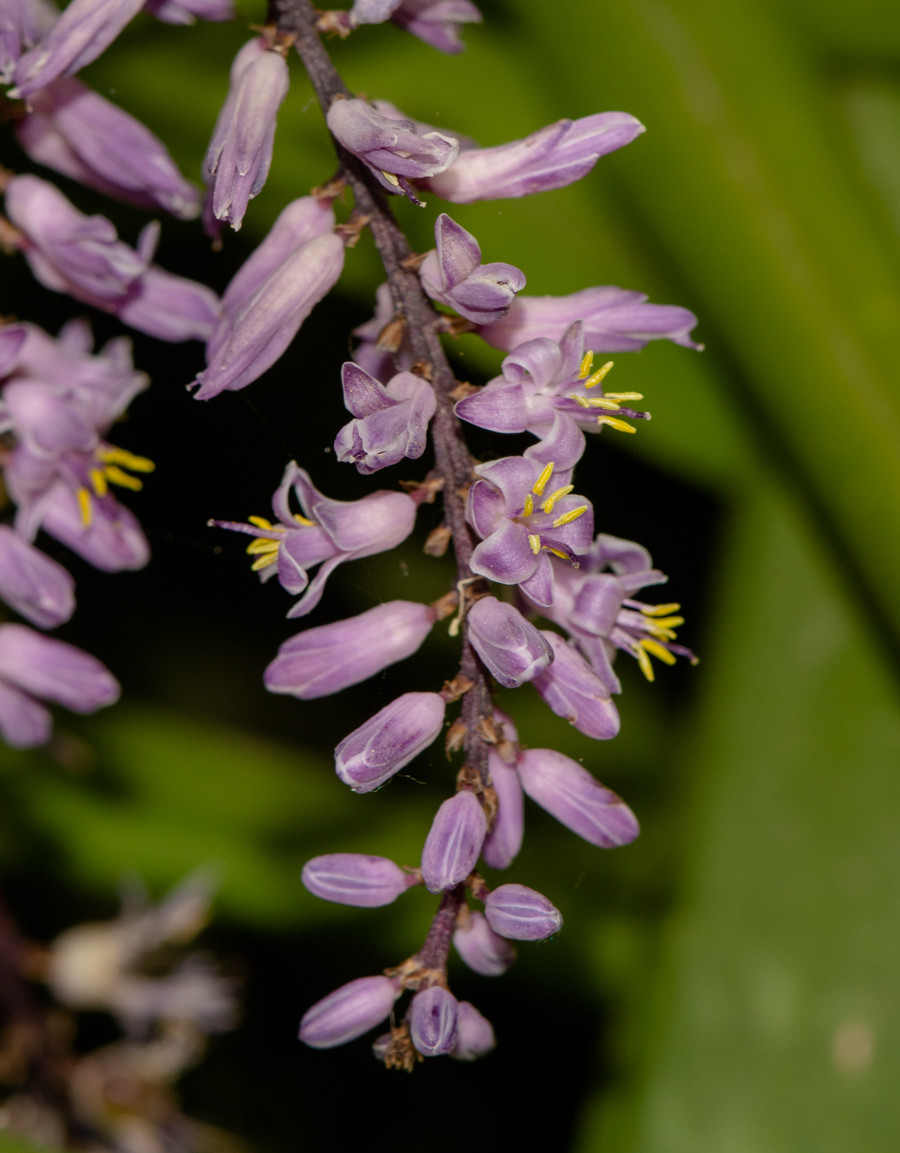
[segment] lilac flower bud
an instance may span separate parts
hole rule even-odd
[[[472,322],[488,325],[506,315],[516,295],[527,283],[524,274],[513,266],[503,263],[481,264],[481,248],[476,239],[447,215],[441,213],[435,224],[436,249],[427,254],[419,269],[420,278],[425,292],[433,299],[448,305]]]
[[[170,342],[179,342],[191,339],[208,340],[219,320],[219,300],[215,293],[205,285],[168,272],[156,266],[150,266],[134,284],[127,297],[114,310],[121,321],[158,339]]]
[[[52,733],[52,717],[49,711],[31,697],[0,678],[0,734],[7,744],[15,748],[29,748],[38,747],[46,743]]]
[[[342,367],[342,380],[346,407],[356,418],[340,430],[334,444],[335,452],[339,461],[355,463],[360,474],[369,475],[404,458],[418,459],[426,448],[428,424],[436,409],[436,399],[431,384],[409,371],[394,375],[385,387],[356,363],[348,362]]]
[[[457,1043],[459,1005],[455,997],[445,988],[435,985],[416,993],[412,1000],[410,1016],[410,1034],[414,1048],[426,1058],[451,1053]]]
[[[4,0],[0,7],[0,83],[12,84],[16,65],[22,50],[32,48],[58,17],[59,13],[48,0]]]
[[[266,180],[271,162],[277,113],[289,89],[288,65],[280,52],[268,49],[262,40],[256,39],[244,46],[236,57],[231,69],[231,87],[218,119],[205,161],[207,171],[213,179],[212,209],[216,219],[229,222],[235,230],[240,228],[249,201],[260,192]]]
[[[522,790],[516,767],[505,763],[494,749],[489,749],[489,765],[492,784],[497,793],[498,808],[494,823],[484,843],[482,854],[484,861],[493,868],[504,869],[515,859],[521,847],[524,831],[524,806]]]
[[[387,191],[406,194],[415,200],[407,181],[440,174],[459,155],[459,141],[434,130],[419,135],[414,121],[388,118],[378,112],[365,100],[336,98],[326,116],[328,127],[340,144],[363,161]]]
[[[312,1006],[301,1019],[299,1038],[310,1047],[318,1049],[332,1048],[346,1043],[362,1035],[379,1024],[389,1015],[395,1001],[400,993],[399,982],[384,976],[369,976],[352,981],[336,990]]]
[[[0,328],[0,378],[8,375],[15,367],[28,334],[28,331],[24,325],[9,325]]]
[[[639,834],[639,825],[630,808],[613,792],[601,784],[583,767],[562,753],[547,749],[530,749],[521,754],[518,767],[523,787],[531,798],[563,824],[590,843],[605,848],[617,847],[632,842]]]
[[[434,819],[423,849],[421,864],[423,879],[429,891],[434,892],[451,889],[467,878],[475,867],[487,830],[487,821],[481,804],[472,792],[464,790],[457,793],[441,805]]]
[[[468,637],[487,668],[500,684],[508,688],[515,688],[533,678],[554,659],[554,650],[542,634],[521,615],[515,607],[488,595],[476,601],[467,614]]]
[[[8,624],[0,626],[0,677],[30,694],[59,703],[78,713],[89,713],[116,702],[120,693],[120,686],[104,666],[95,658],[68,644],[42,635],[22,625]]]
[[[460,26],[465,23],[480,23],[482,19],[480,12],[470,0],[403,0],[394,10],[391,19],[402,28],[431,46],[447,54],[457,54],[465,47],[460,38]]]
[[[16,131],[20,144],[32,159],[104,193],[146,208],[159,206],[184,219],[192,219],[200,213],[199,190],[184,179],[165,147],[143,124],[74,78],[60,77],[35,94],[31,102],[33,110],[18,123]]]
[[[509,942],[495,933],[482,913],[471,911],[465,925],[456,929],[453,938],[453,943],[460,957],[469,968],[483,976],[499,976],[511,966],[516,958],[516,950]]]
[[[533,684],[550,708],[558,715],[563,717],[587,736],[602,740],[611,739],[618,734],[620,726],[619,714],[606,686],[592,670],[582,656],[557,633],[542,630],[542,634],[552,647],[556,657],[551,666],[534,678]]]
[[[212,22],[225,22],[234,19],[236,14],[232,0],[176,0],[146,0],[142,9],[165,23],[180,25],[193,25],[197,18]]]
[[[467,1061],[476,1060],[493,1050],[496,1046],[496,1037],[490,1022],[470,1003],[465,1001],[459,1003],[457,1042],[450,1055],[453,1059]]]
[[[314,896],[336,903],[360,907],[380,907],[391,903],[410,886],[419,883],[416,874],[405,873],[398,865],[386,858],[352,853],[334,853],[313,858],[304,865],[301,878],[304,885]]]
[[[506,884],[492,891],[487,897],[485,903],[485,915],[491,928],[501,936],[516,940],[543,940],[559,931],[563,923],[562,915],[548,899],[530,888],[517,884]]]
[[[428,605],[397,600],[377,606],[352,618],[305,630],[281,645],[277,656],[265,670],[264,681],[268,690],[275,693],[290,694],[305,700],[326,696],[364,680],[417,651],[434,624],[436,612]]]
[[[594,166],[599,158],[629,143],[646,130],[635,117],[623,112],[608,112],[585,117],[575,121],[564,119],[537,131],[524,139],[495,147],[467,149],[443,171],[427,180],[424,185],[443,199],[456,203],[519,197],[566,186],[584,177]]]
[[[25,541],[9,527],[0,525],[0,597],[17,612],[41,628],[54,628],[70,618],[75,609],[74,580],[66,569]]]
[[[445,710],[444,700],[437,693],[411,692],[402,695],[345,738],[335,749],[336,772],[340,779],[358,793],[365,793],[377,788],[410,762],[437,738],[443,725]]]
[[[368,24],[379,24],[389,19],[394,11],[399,5],[402,0],[356,0],[351,10],[352,21],[355,25]]]

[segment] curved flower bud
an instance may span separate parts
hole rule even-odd
[[[523,787],[529,796],[564,825],[590,843],[605,848],[613,848],[632,842],[640,833],[639,825],[632,811],[618,796],[595,779],[586,769],[562,753],[547,749],[529,749],[521,754],[518,767]]]
[[[162,142],[139,121],[74,78],[60,77],[36,93],[31,100],[32,110],[15,126],[19,143],[32,159],[99,191],[145,208],[161,207],[182,219],[194,219],[200,212],[200,191],[184,179]]]
[[[487,821],[481,804],[472,792],[463,789],[441,805],[434,819],[423,849],[421,864],[423,879],[429,891],[434,892],[451,889],[468,877],[477,862],[487,830]]]
[[[497,794],[498,808],[494,823],[484,843],[482,854],[484,861],[493,868],[504,869],[515,859],[521,847],[524,833],[524,806],[522,790],[516,767],[505,763],[492,747],[488,755],[491,782]]]
[[[467,614],[468,636],[473,646],[488,669],[500,684],[508,688],[515,688],[533,678],[554,659],[554,650],[541,633],[522,616],[515,607],[488,596],[477,600]]]
[[[71,645],[45,636],[21,625],[7,624],[0,626],[0,678],[32,695],[64,705],[75,712],[90,713],[115,702],[120,694],[120,685],[97,659]]]
[[[555,654],[555,659],[550,667],[533,679],[534,686],[551,709],[589,737],[601,740],[611,739],[618,734],[620,726],[619,714],[606,686],[592,670],[582,656],[557,633],[541,630]]]
[[[264,683],[270,692],[288,694],[307,700],[329,695],[364,680],[417,651],[434,624],[435,610],[428,605],[397,600],[380,605],[354,617],[304,631],[282,644],[276,657],[265,670]]]
[[[362,1035],[382,1022],[389,1014],[400,992],[399,982],[384,976],[371,976],[354,980],[336,990],[312,1006],[301,1019],[299,1038],[310,1047],[318,1049],[332,1048],[346,1043]]]
[[[380,907],[391,903],[410,886],[418,883],[418,877],[413,873],[406,873],[392,861],[383,857],[349,853],[334,853],[313,858],[304,865],[301,876],[303,885],[314,895],[322,899],[341,904],[360,907]]]
[[[345,406],[356,418],[341,429],[333,443],[337,459],[343,462],[354,462],[360,474],[369,475],[404,458],[419,459],[426,448],[428,425],[436,409],[436,398],[430,383],[410,372],[402,372],[392,377],[387,386],[383,385],[357,364],[348,362],[343,365],[342,376]]]
[[[410,1034],[414,1048],[425,1057],[444,1055],[453,1050],[457,1042],[459,1005],[455,997],[446,989],[436,984],[417,993],[412,999],[410,1014]]]
[[[601,156],[625,146],[646,130],[635,117],[623,112],[606,112],[574,120],[564,119],[537,131],[524,139],[491,148],[473,148],[465,150],[442,172],[426,180],[423,185],[444,199],[456,203],[519,197],[567,186],[588,174]]]
[[[438,693],[411,692],[402,695],[345,738],[335,749],[336,772],[340,779],[358,793],[365,793],[376,789],[433,743],[442,729],[446,705]]]
[[[496,1047],[496,1038],[492,1025],[471,1003],[465,1001],[459,1003],[457,1042],[450,1054],[451,1058],[458,1060],[471,1061],[486,1055]]]
[[[457,54],[465,48],[460,37],[460,25],[467,23],[481,23],[482,15],[471,0],[402,0],[393,12],[391,18],[397,25],[438,50],[448,54]]]
[[[40,628],[53,628],[69,620],[75,608],[74,580],[65,568],[25,541],[8,526],[0,526],[0,597],[17,612]]]
[[[225,22],[234,19],[236,14],[232,0],[176,0],[146,0],[142,9],[165,23],[180,25],[193,25],[197,18],[211,22]]]
[[[548,899],[534,890],[518,884],[506,884],[492,891],[485,900],[485,915],[491,928],[501,936],[512,939],[533,941],[546,939],[559,931],[563,923],[562,915]]]
[[[526,278],[520,270],[511,265],[503,263],[481,264],[481,248],[476,239],[447,215],[441,213],[435,224],[436,249],[428,253],[420,266],[419,273],[423,288],[430,297],[447,305],[474,323],[488,325],[506,315],[516,295],[526,285]]]
[[[213,291],[201,283],[176,275],[156,266],[150,266],[135,283],[125,300],[115,310],[120,320],[134,328],[158,339],[170,342],[181,342],[192,339],[207,340],[212,334],[219,319],[219,299]]]
[[[453,936],[453,944],[464,963],[472,970],[484,976],[499,976],[511,966],[516,958],[516,951],[513,945],[493,931],[482,912],[469,911],[467,923],[457,928]]]

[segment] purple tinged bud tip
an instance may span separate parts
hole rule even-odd
[[[482,913],[470,911],[465,925],[456,929],[453,938],[453,943],[460,957],[469,968],[483,976],[500,976],[512,965],[516,958],[516,951],[513,945],[507,940],[495,933]]]
[[[434,819],[423,849],[421,864],[423,879],[429,891],[438,892],[451,889],[466,879],[475,867],[487,830],[487,820],[481,804],[472,792],[465,790],[457,793],[441,805]]]
[[[524,832],[524,805],[522,789],[516,767],[505,763],[493,748],[488,753],[491,782],[497,794],[498,808],[494,823],[484,843],[482,854],[485,863],[495,869],[505,869],[514,860],[521,848]]]
[[[23,539],[8,526],[0,526],[0,597],[18,613],[40,628],[53,628],[69,620],[75,608],[74,581],[66,569]]]
[[[542,630],[542,634],[551,646],[555,655],[553,663],[533,679],[534,686],[551,709],[589,737],[602,740],[614,738],[619,733],[620,719],[607,687],[593,671],[582,656],[557,633]]]
[[[563,923],[562,915],[548,899],[536,891],[519,884],[506,884],[492,891],[485,900],[485,915],[491,928],[501,936],[516,940],[536,941],[546,939],[560,930]]]
[[[394,1003],[400,993],[399,982],[384,976],[369,976],[352,981],[336,990],[312,1006],[301,1019],[299,1038],[310,1047],[318,1049],[332,1048],[346,1043],[362,1035],[382,1022],[390,1013]]]
[[[532,679],[554,660],[554,650],[539,630],[527,621],[515,607],[490,596],[481,598],[471,607],[466,617],[469,639],[487,668],[500,684],[508,688],[515,688]]]
[[[319,898],[340,904],[361,907],[380,907],[391,903],[410,886],[419,882],[415,873],[407,873],[392,861],[383,857],[349,853],[334,853],[313,858],[304,865],[301,878],[308,891]]]
[[[411,692],[402,695],[345,738],[335,749],[336,772],[340,779],[358,793],[365,793],[376,789],[433,743],[442,729],[445,712],[445,703],[439,694],[426,692]]]
[[[457,1042],[459,1010],[459,1005],[455,997],[445,988],[435,985],[416,993],[412,1000],[410,1015],[410,1033],[413,1045],[425,1057],[441,1056],[452,1052]]]
[[[456,1045],[450,1054],[451,1058],[464,1061],[473,1061],[486,1055],[496,1047],[496,1037],[492,1025],[470,1002],[459,1002],[458,1027]]]

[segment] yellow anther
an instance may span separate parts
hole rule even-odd
[[[295,512],[294,517],[297,522],[306,527],[311,527],[315,525],[315,522]]]
[[[534,494],[539,496],[543,494],[544,489],[552,474],[555,466],[554,462],[550,462],[545,467],[540,474],[533,486],[532,491]]]
[[[541,549],[541,540],[539,534],[533,534],[528,536],[529,543],[533,553],[536,555],[540,553]]]
[[[621,401],[626,400],[641,400],[644,398],[643,394],[636,392],[610,393],[606,393],[607,398]]]
[[[259,557],[251,566],[251,571],[258,571],[271,565],[277,561],[277,553],[273,552]]]
[[[85,487],[79,487],[76,494],[82,520],[84,527],[90,527],[92,520],[92,502],[90,492]]]
[[[578,379],[583,379],[590,374],[594,357],[593,351],[589,351],[585,353],[580,366]]]
[[[136,491],[140,491],[143,487],[143,482],[137,478],[130,475],[115,465],[108,465],[105,469],[105,475],[108,481],[114,484]]]
[[[647,621],[647,625],[651,630],[658,627],[666,630],[670,630],[679,627],[685,623],[685,619],[681,616],[672,616],[663,618],[651,618]]]
[[[676,641],[677,634],[673,629],[661,627],[652,621],[648,626],[648,631],[654,636],[665,640]]]
[[[605,396],[604,397],[590,398],[587,402],[590,407],[597,407],[613,411],[620,409],[622,407],[617,401]]]
[[[655,681],[655,675],[652,663],[644,649],[638,646],[633,650],[640,667],[647,680],[651,682]]]
[[[664,616],[677,611],[681,608],[680,603],[669,603],[665,604],[652,606],[643,606],[640,611],[645,615],[654,617]]]
[[[585,382],[584,388],[592,388],[600,383],[614,366],[614,361],[607,362]]]
[[[534,502],[532,494],[529,493],[526,498],[523,509],[522,515],[526,517],[532,515],[534,508]]]
[[[563,514],[555,519],[552,523],[553,528],[559,527],[572,522],[588,511],[589,505],[584,505]]]
[[[257,538],[247,546],[246,550],[247,554],[267,553],[278,551],[281,542],[277,540],[265,538]]]
[[[382,175],[386,178],[389,183],[395,187],[399,187],[399,181],[396,175],[382,170]]]
[[[667,664],[672,665],[676,664],[676,657],[659,643],[647,638],[643,638],[639,643],[642,648]]]
[[[556,501],[573,491],[574,485],[569,484],[556,490],[548,496],[541,506],[542,511],[549,514],[551,512]]]
[[[104,497],[108,491],[107,479],[103,470],[94,468],[89,471],[90,480],[95,493],[99,497]]]
[[[569,559],[565,553],[557,549],[547,546],[547,550],[563,560]]]
[[[597,418],[598,425],[607,425],[619,431],[631,433],[636,433],[636,428],[623,420],[607,416],[601,416]]]
[[[590,401],[586,398],[582,397],[578,395],[572,394],[570,398],[576,401],[581,407],[586,408],[590,408],[591,406]]]
[[[248,519],[249,523],[257,527],[265,529],[270,529],[273,527],[270,521],[264,518],[256,516],[249,516]]]
[[[97,449],[95,456],[105,464],[117,464],[137,472],[149,473],[155,470],[155,463],[149,459],[137,456],[125,450],[113,446],[103,445]]]

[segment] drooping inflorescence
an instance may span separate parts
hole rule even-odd
[[[580,765],[556,750],[522,748],[512,722],[492,702],[492,687],[532,684],[548,707],[589,737],[605,741],[618,735],[616,652],[626,650],[652,681],[652,657],[667,663],[694,655],[675,641],[679,606],[634,600],[640,589],[666,581],[641,546],[596,531],[592,503],[578,494],[574,473],[590,432],[636,432],[641,394],[606,390],[612,361],[594,367],[597,355],[638,350],[655,338],[698,349],[690,334],[697,320],[686,308],[651,304],[642,293],[604,285],[556,297],[527,297],[525,273],[511,263],[484,260],[480,242],[445,212],[437,215],[431,252],[412,254],[390,211],[390,195],[468,203],[542,193],[582,179],[602,156],[635,140],[645,127],[626,112],[607,112],[541,127],[525,139],[485,149],[467,137],[412,120],[387,100],[366,100],[347,91],[319,37],[389,20],[442,52],[460,51],[460,26],[482,18],[469,0],[358,0],[349,11],[317,12],[307,0],[275,0],[266,26],[239,50],[203,166],[204,201],[149,130],[73,77],[106,48],[141,8],[168,22],[231,18],[228,0],[75,0],[55,19],[43,0],[0,0],[0,71],[19,107],[17,138],[33,160],[122,200],[201,221],[218,245],[224,225],[239,229],[249,202],[265,185],[295,47],[317,93],[337,154],[338,172],[328,184],[290,202],[219,300],[209,289],[152,264],[160,226],[148,223],[132,249],[103,216],[85,217],[50,182],[29,174],[5,174],[4,245],[25,255],[38,281],[162,340],[204,340],[207,366],[189,386],[199,401],[252,384],[281,356],[312,309],[339,281],[348,247],[370,226],[388,277],[339,383],[351,420],[336,431],[335,456],[365,476],[434,448],[434,469],[404,492],[380,489],[357,501],[335,501],[318,492],[307,470],[290,461],[272,501],[274,517],[209,523],[249,536],[253,569],[297,598],[287,617],[305,617],[321,600],[336,566],[397,547],[413,530],[419,505],[442,494],[445,519],[425,548],[438,556],[452,543],[457,567],[455,585],[434,605],[394,599],[350,619],[303,629],[285,641],[263,675],[268,690],[309,700],[341,691],[412,655],[439,624],[460,640],[460,658],[440,686],[413,686],[341,741],[334,753],[338,779],[360,794],[380,788],[444,732],[447,707],[462,702],[447,735],[448,750],[465,750],[465,763],[434,817],[415,870],[379,857],[336,852],[307,862],[302,881],[318,898],[361,907],[387,905],[418,883],[440,898],[431,927],[419,952],[377,975],[360,977],[315,1004],[302,1019],[299,1038],[316,1049],[341,1045],[391,1020],[373,1048],[389,1068],[444,1054],[471,1061],[496,1044],[491,1024],[448,989],[447,960],[451,943],[471,970],[494,977],[513,964],[516,941],[538,941],[560,931],[563,915],[543,895],[512,881],[490,890],[477,867],[510,868],[523,842],[525,794],[593,846],[612,849],[636,838],[639,822],[625,803]],[[0,597],[39,628],[54,627],[75,610],[71,577],[30,543],[41,528],[106,572],[141,567],[150,557],[138,523],[110,493],[110,483],[135,489],[152,465],[105,440],[110,426],[147,382],[133,367],[124,337],[93,356],[87,327],[75,320],[54,339],[28,323],[0,327],[2,466],[16,513],[13,527],[0,527]],[[16,624],[0,625],[0,730],[11,745],[38,745],[49,736],[49,717],[37,697],[87,712],[115,700],[119,686],[93,658]],[[439,334],[472,332],[505,354],[500,375],[479,389],[454,380]],[[497,459],[479,465],[464,446],[466,423],[497,434]],[[527,433],[535,439],[521,454],[503,455],[503,435]],[[348,187],[355,201],[350,219],[337,223],[334,201]]]

